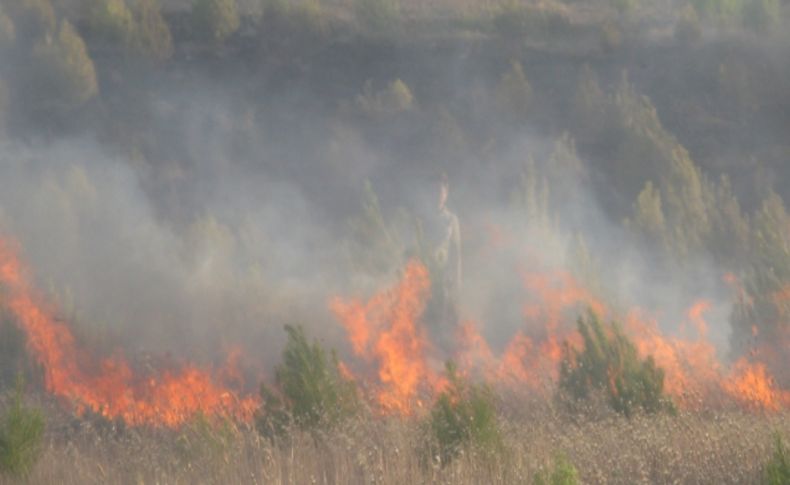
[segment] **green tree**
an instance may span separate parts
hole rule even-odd
[[[237,7],[236,0],[194,0],[192,7],[192,11],[193,23],[196,34],[208,38],[212,43],[219,44],[223,42],[239,28],[240,24],[240,18]]]
[[[781,435],[777,434],[775,440],[775,447],[772,455],[770,459],[765,465],[763,470],[762,483],[766,485],[787,485],[790,481],[790,454],[783,442]]]
[[[44,39],[37,43],[33,52],[33,71],[30,82],[34,90],[33,94],[36,111],[40,114],[64,114],[82,105],[98,93],[98,87],[95,69],[92,61],[88,55],[85,44],[70,22],[63,20],[61,24],[57,37]]]
[[[135,26],[131,11],[127,6],[125,0],[85,0],[84,5],[84,17],[91,36],[99,42],[120,45],[126,48],[130,47],[133,41]]]
[[[643,360],[639,358],[636,348],[615,322],[605,327],[595,313],[589,312],[587,316],[578,318],[578,330],[583,340],[583,349],[576,349],[566,343],[563,350],[563,358],[560,368],[559,393],[562,398],[569,397],[576,400],[589,398],[594,392],[603,392],[607,396],[609,404],[614,410],[630,417],[638,407],[649,413],[675,409],[663,392],[664,371],[656,366],[651,355]]]
[[[446,375],[449,382],[447,389],[440,394],[431,411],[430,420],[430,428],[438,447],[439,455],[443,464],[448,463],[466,447],[485,454],[498,453],[503,445],[497,421],[493,392],[486,386],[469,383],[459,375],[453,362],[447,362]]]
[[[24,405],[22,397],[23,384],[20,377],[10,408],[6,410],[0,419],[0,473],[9,475],[16,478],[23,478],[29,474],[36,462],[40,454],[45,423],[41,412]]]
[[[156,61],[163,61],[169,58],[173,52],[172,36],[168,25],[162,15],[159,0],[136,0],[132,10],[133,16],[136,22],[135,29],[134,46],[137,53],[148,59]]]
[[[270,389],[267,385],[262,385],[261,393],[263,400],[263,406],[256,421],[259,431],[266,436],[273,437],[283,433],[291,423],[302,429],[314,430],[331,427],[356,413],[360,407],[355,384],[340,374],[337,359],[333,351],[329,356],[318,342],[309,343],[302,328],[286,325],[285,329],[288,334],[288,339],[283,355],[283,361],[275,368],[275,389]]]

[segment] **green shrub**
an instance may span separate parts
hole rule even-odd
[[[240,25],[240,19],[237,7],[236,0],[194,0],[192,7],[192,14],[195,31],[198,36],[202,36],[217,44],[221,43],[238,29]]]
[[[446,372],[449,383],[448,388],[440,394],[431,411],[430,426],[433,438],[438,446],[439,457],[444,465],[465,448],[485,454],[491,454],[501,451],[502,441],[497,421],[493,392],[486,386],[468,383],[458,374],[454,363],[448,362]]]
[[[25,353],[25,338],[23,333],[19,329],[9,315],[4,312],[0,312],[0,390],[4,388],[11,388],[23,370],[22,363]],[[3,91],[3,87],[0,83],[0,105],[2,105]],[[0,108],[0,127],[2,124],[2,111]]]
[[[199,414],[181,429],[175,443],[175,452],[184,467],[195,467],[198,463],[211,469],[207,472],[211,472],[229,462],[229,458],[234,451],[234,446],[239,443],[239,431],[232,421],[225,419],[209,419],[205,415]]]
[[[400,5],[398,0],[355,0],[354,5],[354,12],[356,20],[361,27],[371,32],[387,32],[391,30],[400,23],[401,19]]]
[[[577,485],[579,482],[578,472],[574,465],[564,456],[561,455],[555,459],[552,467],[536,474],[533,481],[534,485]]]
[[[16,392],[13,398],[10,408],[5,411],[0,422],[0,472],[16,477],[24,477],[31,471],[40,454],[44,428],[44,419],[40,411],[24,406],[22,399],[23,380],[19,379]]]
[[[612,409],[629,417],[638,407],[651,414],[662,410],[673,411],[673,406],[663,393],[664,377],[663,369],[657,368],[651,356],[641,361],[634,345],[623,333],[617,324],[613,322],[607,328],[602,324],[597,315],[590,311],[588,316],[578,318],[578,330],[583,340],[583,349],[579,350],[566,344],[563,350],[563,358],[560,369],[559,389],[562,397],[568,396],[577,400],[587,398],[597,391],[605,392]]]
[[[790,484],[790,454],[784,444],[781,436],[777,433],[773,455],[764,467],[762,481],[766,485],[785,485]]]
[[[356,413],[359,408],[358,396],[355,384],[342,376],[339,371],[337,359],[333,351],[330,356],[318,342],[309,343],[302,328],[286,325],[285,329],[288,334],[288,339],[283,355],[283,362],[275,368],[275,389],[271,389],[264,384],[261,388],[263,405],[256,422],[259,431],[267,437],[272,437],[282,434],[292,423],[300,428],[312,430],[331,427]]]
[[[160,4],[158,0],[137,0],[134,5],[132,11],[135,21],[134,48],[137,54],[155,61],[163,61],[169,58],[173,52],[172,36],[168,25],[162,15]]]

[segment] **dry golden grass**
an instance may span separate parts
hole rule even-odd
[[[790,413],[763,415],[734,411],[681,413],[677,416],[638,416],[629,420],[603,410],[581,416],[570,415],[545,402],[508,400],[502,406],[501,422],[506,451],[494,460],[468,453],[444,467],[432,458],[420,419],[361,418],[320,437],[297,431],[288,441],[274,446],[252,429],[227,424],[211,426],[200,420],[181,430],[119,429],[101,421],[51,418],[42,457],[30,476],[30,483],[165,483],[366,484],[457,484],[530,484],[536,472],[562,453],[577,467],[583,483],[756,483],[772,449],[775,430],[790,437]]]

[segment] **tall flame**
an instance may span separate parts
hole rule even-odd
[[[13,244],[0,239],[0,302],[13,316],[16,323],[26,335],[28,350],[43,370],[46,390],[73,403],[79,414],[90,411],[112,419],[119,418],[132,425],[143,424],[174,427],[198,414],[209,416],[224,416],[249,421],[258,405],[255,397],[241,397],[223,385],[215,375],[189,364],[174,370],[164,370],[153,375],[137,376],[122,355],[97,360],[79,348],[68,326],[54,317],[55,313],[34,290],[28,279],[28,272],[17,257]],[[234,370],[229,367],[216,374],[234,375]]]
[[[347,301],[335,297],[330,303],[330,308],[347,331],[354,353],[366,361],[378,365],[378,388],[376,398],[383,411],[409,415],[419,403],[420,392],[437,385],[442,381],[428,363],[427,354],[429,343],[425,330],[418,322],[425,309],[430,288],[429,274],[424,265],[415,260],[408,263],[401,279],[394,287],[379,293],[366,301],[355,299]]]

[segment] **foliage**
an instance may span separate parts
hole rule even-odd
[[[391,30],[401,22],[401,12],[400,5],[398,0],[354,0],[354,12],[356,20],[360,26],[372,32],[387,32]]]
[[[98,42],[117,44],[127,47],[131,45],[134,34],[134,21],[131,10],[127,6],[125,0],[87,0],[84,4],[86,24],[91,34]]]
[[[448,362],[446,368],[448,388],[440,394],[431,411],[430,420],[430,428],[438,447],[439,455],[443,464],[449,463],[464,448],[485,454],[497,453],[502,447],[502,440],[498,426],[492,391],[486,386],[469,383],[459,375],[453,362]]]
[[[85,44],[69,21],[62,21],[58,35],[55,39],[44,39],[35,46],[33,56],[35,66],[32,81],[36,86],[36,96],[42,96],[37,100],[39,110],[45,113],[65,113],[82,105],[98,93],[97,79],[93,63],[86,50]]]
[[[25,354],[25,340],[24,335],[17,327],[9,316],[5,312],[0,312],[0,389],[12,386],[23,370],[21,364]]]
[[[172,38],[169,27],[162,15],[161,7],[158,0],[137,0],[134,5],[132,11],[135,21],[134,51],[145,58],[157,61],[164,61],[172,55],[173,49]]]
[[[564,456],[561,455],[554,460],[553,466],[549,469],[536,474],[533,481],[534,485],[576,485],[580,483],[577,468]]]
[[[236,0],[194,0],[192,7],[193,24],[197,35],[206,37],[213,43],[220,44],[240,27],[240,19],[237,7]]]
[[[533,98],[533,91],[531,86],[525,75],[522,65],[516,61],[512,61],[509,70],[502,75],[495,91],[495,100],[499,109],[506,113],[510,114],[514,119],[523,120],[528,114],[530,110]]]
[[[234,423],[226,419],[219,420],[215,419],[211,420],[203,415],[198,415],[181,430],[176,440],[176,451],[184,466],[194,466],[199,463],[208,465],[213,468],[220,467],[223,463],[227,463],[229,455],[233,452],[234,446],[238,444],[239,432]]]
[[[283,433],[291,423],[302,429],[314,430],[330,427],[351,416],[359,409],[359,403],[355,384],[340,374],[335,354],[328,355],[318,342],[309,343],[302,328],[286,325],[285,329],[288,334],[288,340],[283,353],[283,362],[275,368],[275,390],[269,389],[264,383],[261,390],[263,406],[256,423],[260,432],[269,438]]]
[[[22,399],[23,384],[20,377],[17,384],[17,388],[10,407],[2,416],[0,423],[0,473],[7,474],[16,477],[23,477],[29,474],[40,454],[44,428],[44,418],[40,411],[25,406]]]
[[[54,33],[56,26],[56,18],[54,10],[49,0],[6,0],[4,4],[7,14],[12,21],[15,28],[17,39],[27,44],[32,43]]]
[[[790,483],[790,453],[784,444],[780,434],[777,433],[775,440],[775,446],[774,451],[770,459],[764,466],[762,482],[766,485],[785,485]]]
[[[561,397],[570,397],[577,400],[587,398],[597,391],[606,393],[610,406],[618,412],[630,417],[638,407],[649,413],[672,410],[673,406],[663,392],[664,371],[656,366],[651,355],[641,361],[634,345],[614,322],[607,327],[603,325],[596,314],[590,312],[587,316],[578,318],[578,328],[583,340],[583,348],[579,350],[566,343],[563,349],[563,358],[560,369],[560,380],[559,385]]]

